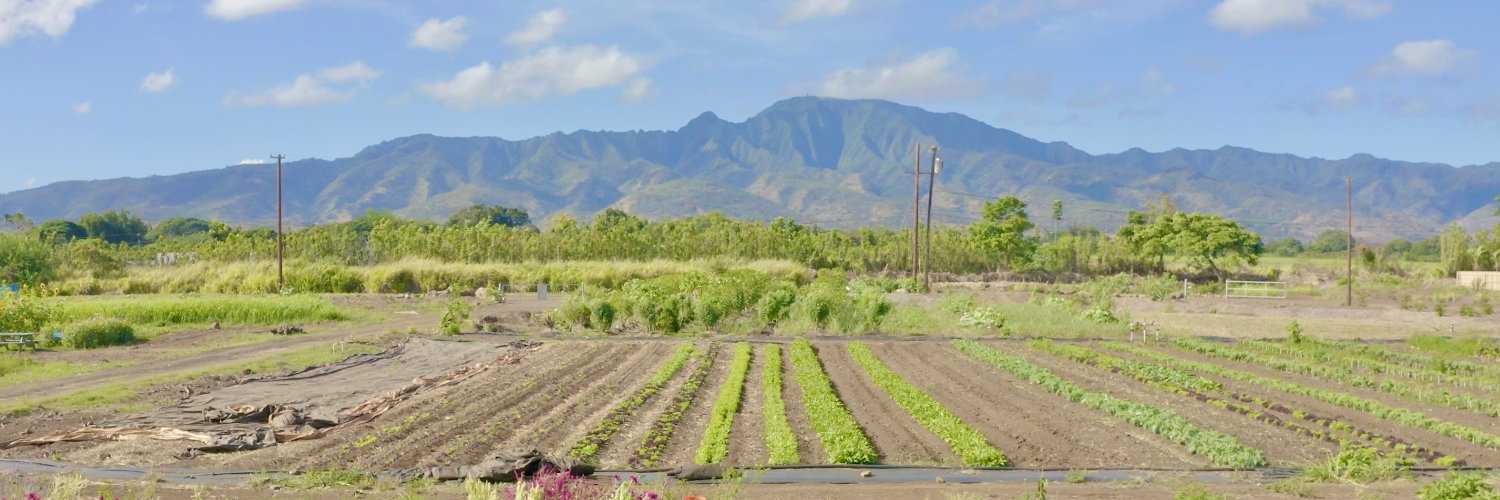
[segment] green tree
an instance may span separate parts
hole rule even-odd
[[[147,238],[154,241],[165,238],[178,238],[207,233],[210,231],[211,223],[205,220],[191,217],[174,217],[159,223],[147,234]]]
[[[1053,227],[1053,239],[1057,239],[1060,224],[1063,218],[1063,202],[1059,199],[1054,199],[1052,205],[1052,214],[1051,218]]]
[[[1277,256],[1288,257],[1299,255],[1305,251],[1304,243],[1297,239],[1292,237],[1289,237],[1266,244],[1264,250],[1266,253]]]
[[[1320,233],[1308,247],[1308,251],[1315,253],[1326,253],[1345,252],[1348,250],[1349,238],[1349,233],[1341,229],[1329,229]]]
[[[29,284],[37,284],[49,281],[55,276],[56,263],[49,248],[44,244],[33,239],[17,235],[0,233],[0,284],[16,283]]]
[[[520,227],[529,226],[531,222],[529,215],[524,209],[499,206],[490,206],[478,204],[461,210],[449,218],[447,222],[447,226],[471,226],[486,222],[492,224],[510,227]]]
[[[63,219],[51,219],[34,228],[34,233],[39,241],[54,244],[59,244],[78,239],[87,238],[87,231],[84,227],[74,222]]]
[[[80,218],[79,224],[85,228],[90,238],[98,238],[110,243],[116,243],[139,244],[144,242],[149,227],[141,218],[123,210],[119,211],[111,210],[101,213],[94,213],[86,214]]]
[[[34,225],[34,221],[33,221],[23,213],[19,212],[11,213],[3,214],[3,218],[5,222],[14,226],[19,230],[23,232],[31,230]]]
[[[1251,265],[1257,264],[1262,248],[1260,236],[1245,229],[1237,222],[1213,214],[1175,212],[1165,215],[1147,227],[1145,233],[1141,237],[1157,241],[1174,255],[1188,259],[1194,268],[1223,276],[1220,264],[1227,259],[1237,259]]]
[[[67,263],[71,269],[87,270],[92,277],[102,279],[123,276],[125,268],[125,262],[118,252],[114,251],[111,245],[100,239],[86,239],[70,243],[66,248]]]
[[[1024,234],[1034,227],[1025,210],[1026,204],[1015,196],[1008,196],[986,203],[983,207],[981,219],[970,226],[969,231],[972,244],[983,251],[998,254],[1001,260],[1012,270],[1025,267],[1030,261],[1036,247],[1036,241]]]

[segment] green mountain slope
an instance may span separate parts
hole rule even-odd
[[[1357,178],[1355,201],[1360,233],[1370,238],[1426,237],[1453,220],[1473,225],[1491,223],[1488,206],[1500,190],[1500,163],[1459,168],[1438,164],[1391,161],[1363,155],[1332,161],[1230,147],[1213,150],[1129,151],[1094,156],[1062,143],[1045,143],[954,113],[936,113],[884,101],[803,97],[784,100],[737,124],[706,112],[675,131],[591,132],[558,133],[519,141],[480,137],[460,138],[420,135],[390,140],[337,160],[302,160],[287,164],[287,216],[296,224],[348,220],[371,208],[392,210],[409,217],[440,219],[475,202],[523,207],[538,221],[557,211],[587,216],[612,205],[652,218],[720,211],[735,217],[766,219],[782,215],[830,227],[906,224],[910,216],[914,143],[942,145],[945,164],[935,201],[935,221],[963,224],[975,219],[984,200],[1013,193],[1032,203],[1035,217],[1045,217],[1052,199],[1065,199],[1067,222],[1113,228],[1124,222],[1124,212],[1169,195],[1180,208],[1230,215],[1267,234],[1309,236],[1344,223],[1344,176]],[[21,211],[38,220],[123,207],[154,221],[178,215],[215,218],[242,224],[266,224],[275,220],[274,170],[262,166],[235,166],[169,176],[65,182],[0,195],[0,212]]]

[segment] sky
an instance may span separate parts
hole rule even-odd
[[[1492,33],[1500,2],[1485,0],[988,0],[928,2],[905,0],[618,0],[573,2],[337,0],[0,0],[0,193],[66,180],[161,175],[265,161],[278,152],[292,159],[345,157],[385,140],[421,133],[523,139],[556,131],[677,129],[705,110],[738,122],[789,96],[887,99],[936,111],[954,111],[1043,141],[1064,141],[1091,153],[1231,146],[1336,159],[1360,153],[1401,160],[1470,165],[1500,161],[1500,37]]]

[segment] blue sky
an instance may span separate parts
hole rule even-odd
[[[292,158],[342,158],[383,140],[419,133],[520,139],[561,130],[675,129],[705,110],[737,122],[784,97],[804,95],[889,99],[938,111],[956,111],[1045,141],[1063,140],[1092,153],[1233,145],[1333,159],[1365,152],[1388,158],[1466,165],[1500,161],[1500,39],[1492,32],[1500,3],[1489,0],[1007,0],[934,2],[865,0],[487,2],[364,0],[0,0],[0,193],[63,180],[178,173],[264,159],[278,151]]]

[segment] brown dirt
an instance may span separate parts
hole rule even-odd
[[[868,377],[847,352],[845,342],[821,342],[814,345],[819,357],[840,398],[872,441],[880,457],[880,463],[911,465],[928,464],[961,465],[961,461],[941,439],[923,426],[879,388],[873,385]]]
[[[600,446],[597,456],[597,462],[604,469],[630,469],[629,463],[646,434],[683,387],[701,358],[701,354],[689,359],[672,379],[634,414],[634,418],[627,420],[606,443]],[[707,344],[699,344],[700,353],[707,348]]]
[[[1123,375],[1119,375],[1069,360],[1055,357],[1032,350],[1017,342],[993,342],[986,345],[1023,358],[1089,390],[1106,393],[1156,407],[1170,409],[1199,427],[1218,431],[1235,437],[1240,443],[1264,452],[1271,466],[1294,466],[1338,452],[1337,446],[1280,428],[1249,419],[1233,412],[1181,395],[1156,388]]]
[[[537,449],[547,453],[559,455],[566,454],[575,442],[592,430],[618,404],[631,397],[647,383],[657,367],[671,355],[671,345],[663,343],[648,343],[629,356],[607,364],[613,368],[610,372],[580,385],[568,399],[537,418],[513,429],[511,436],[496,446],[492,451],[520,448]]]
[[[925,390],[961,419],[981,432],[1010,459],[1012,467],[1123,467],[1178,468],[1207,466],[1206,460],[1189,454],[1185,449],[1100,411],[1086,408],[974,360],[945,344],[925,344],[918,345],[882,343],[870,345],[884,362],[908,381]]]
[[[734,419],[725,463],[738,466],[752,466],[766,464],[769,459],[764,430],[764,393],[761,382],[764,371],[764,355],[767,345],[754,345],[750,367],[745,379],[740,408]]]
[[[1328,404],[1312,398],[1262,388],[1258,386],[1208,374],[1199,374],[1220,381],[1227,388],[1323,416],[1345,421],[1360,428],[1386,435],[1396,436],[1415,444],[1458,457],[1471,465],[1489,466],[1500,465],[1500,450],[1490,449],[1462,440],[1441,435],[1430,431],[1385,420],[1354,409]],[[1185,360],[1215,364],[1227,368],[1321,389],[1343,392],[1378,401],[1388,406],[1408,409],[1436,418],[1496,433],[1494,419],[1487,425],[1481,424],[1487,417],[1470,412],[1409,402],[1391,395],[1352,388],[1319,379],[1281,372],[1260,367],[1201,355],[1163,346],[1148,346],[1160,352]]]
[[[733,355],[733,343],[720,343],[714,360],[705,379],[698,389],[696,395],[688,409],[678,422],[668,446],[656,466],[671,466],[695,464],[696,453],[711,417],[713,407],[720,387],[727,378]]]
[[[546,343],[539,351],[528,354],[520,363],[500,366],[464,383],[419,395],[367,424],[335,433],[323,439],[306,442],[294,442],[262,450],[225,456],[230,466],[239,467],[301,468],[306,469],[333,466],[378,470],[433,465],[422,461],[430,454],[443,452],[464,432],[481,430],[487,407],[516,405],[547,388],[546,381],[580,370],[590,362],[589,356],[608,347],[602,345],[587,349],[565,343]],[[486,450],[467,446],[463,451],[479,454]],[[373,435],[373,441],[360,446],[361,440],[368,440]],[[465,408],[472,408],[479,411],[458,411]]]
[[[797,384],[795,372],[791,362],[789,349],[783,344],[778,344],[782,352],[782,391],[785,409],[789,424],[798,442],[798,450],[801,462],[807,464],[828,464],[827,456],[822,449],[820,439],[809,421],[806,410],[803,404],[801,387]]]

